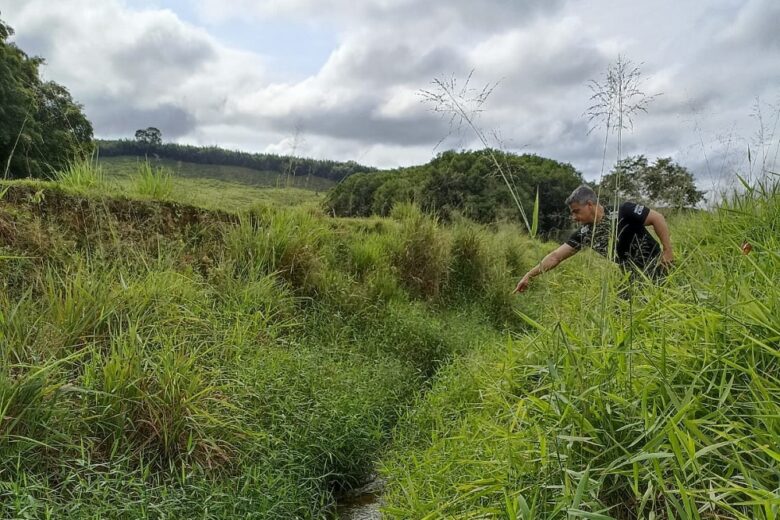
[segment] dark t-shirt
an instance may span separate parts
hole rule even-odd
[[[645,222],[650,210],[645,206],[629,202],[624,202],[617,212],[612,209],[606,211],[603,219],[595,225],[586,224],[572,234],[565,243],[578,250],[591,246],[594,251],[608,257],[610,234],[613,229],[617,230],[613,259],[623,267],[629,267],[634,265],[642,269],[654,266],[661,253],[661,249],[658,243],[646,229]],[[616,227],[612,226],[616,221]]]

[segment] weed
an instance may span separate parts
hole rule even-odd
[[[160,166],[154,169],[148,160],[139,163],[135,174],[130,177],[138,194],[142,196],[162,200],[170,198],[173,188],[172,172],[164,167]]]
[[[101,165],[98,163],[97,159],[86,158],[70,163],[67,168],[55,174],[55,180],[62,185],[71,188],[80,189],[99,188],[105,184],[106,178]]]
[[[448,275],[449,265],[449,249],[446,237],[437,232],[437,223],[433,218],[423,214],[417,206],[409,203],[402,203],[393,208],[392,217],[400,222],[401,226],[399,243],[396,250],[392,254],[392,262],[405,286],[416,295],[426,298],[437,296]]]

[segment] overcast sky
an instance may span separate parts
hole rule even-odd
[[[777,152],[776,128],[780,91],[780,0],[651,0],[446,0],[265,0],[0,0],[0,17],[16,30],[14,41],[26,52],[46,58],[45,77],[65,85],[85,108],[99,138],[131,137],[137,128],[160,127],[165,141],[359,162],[384,168],[423,163],[445,148],[481,148],[472,129],[453,127],[420,98],[420,89],[433,89],[432,80],[454,78],[461,87],[472,70],[471,88],[496,84],[476,122],[494,145],[517,153],[534,153],[571,163],[589,179],[599,178],[606,134],[600,126],[588,133],[589,80],[602,81],[608,66],[620,55],[641,67],[641,90],[653,97],[646,112],[635,115],[633,130],[623,133],[623,155],[671,156],[694,171],[702,187],[709,188],[713,178],[747,168],[748,145],[753,162],[773,162]],[[615,134],[608,139],[607,163],[616,159]]]

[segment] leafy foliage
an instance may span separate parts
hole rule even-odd
[[[354,175],[341,183],[329,193],[326,205],[328,210],[338,216],[388,215],[395,204],[415,201],[424,210],[447,220],[458,214],[478,222],[486,223],[498,220],[521,220],[518,210],[504,182],[496,173],[491,153],[495,155],[509,173],[508,177],[525,207],[533,207],[537,189],[539,194],[539,228],[543,233],[566,226],[567,218],[562,203],[572,190],[582,183],[581,175],[570,165],[534,155],[519,155],[493,150],[459,152],[451,151],[443,152],[428,164],[398,170]]]
[[[57,170],[65,169],[71,160],[87,157],[92,149],[92,126],[82,111],[82,107],[74,101],[66,88],[52,81],[45,82],[40,78],[39,69],[44,60],[39,57],[31,57],[7,39],[14,33],[12,29],[0,20],[0,122],[0,169],[5,177],[52,177]]]
[[[140,129],[136,130],[134,136],[137,141],[146,145],[149,147],[154,147],[158,146],[162,144],[162,138],[161,131],[154,127],[149,127],[145,129]]]
[[[619,162],[610,173],[604,176],[599,185],[602,199],[612,201],[618,191],[621,200],[632,200],[645,202],[650,205],[676,208],[693,207],[704,199],[704,192],[697,189],[692,175],[685,167],[673,162],[671,158],[659,158],[651,165],[644,155],[627,157]]]

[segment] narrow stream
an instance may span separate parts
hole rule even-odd
[[[336,511],[336,518],[340,520],[381,520],[381,515],[379,509],[381,505],[381,497],[384,487],[384,480],[377,478],[358,489],[352,490],[344,494],[339,500]]]

